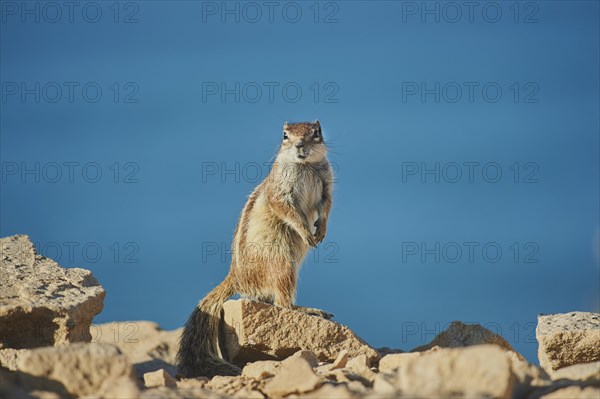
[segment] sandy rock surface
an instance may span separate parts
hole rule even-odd
[[[585,312],[571,312],[563,314],[542,315],[538,316],[538,324],[536,330],[536,337],[539,343],[538,355],[541,367],[550,373],[563,367],[570,366],[576,364],[600,361],[600,314]]]
[[[232,362],[242,365],[251,360],[282,360],[300,350],[308,350],[316,354],[319,361],[334,361],[340,351],[347,350],[351,358],[362,354],[366,355],[370,363],[376,363],[380,357],[379,353],[362,340],[347,327],[332,321],[315,316],[311,316],[299,311],[284,309],[263,303],[242,299],[227,301],[224,307],[225,311],[224,316],[227,351]]]
[[[47,391],[54,392],[61,396],[82,396],[97,395],[101,397],[111,398],[116,395],[130,397],[139,397],[139,391],[131,364],[125,355],[112,345],[88,343],[74,343],[74,344],[55,347],[38,348],[30,350],[18,358],[16,385],[32,390]]]
[[[38,255],[28,236],[17,235],[0,239],[0,326],[0,348],[29,348],[81,341],[89,342],[91,338],[89,330],[93,317],[102,310],[105,292],[90,271],[78,268],[64,269],[51,259]]]
[[[173,377],[178,373],[175,364],[175,360],[182,328],[169,331],[162,330],[157,323],[148,321],[123,321],[93,325],[90,330],[93,342],[105,343],[117,346],[130,360],[133,364],[137,374],[141,379],[146,373],[163,369]]]

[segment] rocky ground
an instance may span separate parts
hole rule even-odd
[[[127,398],[385,398],[411,397],[518,398],[600,398],[600,314],[579,312],[539,316],[537,331],[540,367],[528,363],[503,338],[480,326],[455,322],[428,344],[408,352],[374,349],[354,334],[348,327],[321,318],[246,300],[228,301],[225,307],[225,338],[227,351],[232,361],[244,368],[241,376],[187,379],[179,378],[174,362],[181,330],[164,331],[154,322],[138,321],[91,325],[93,317],[102,310],[105,292],[89,271],[82,269],[64,269],[50,259],[39,256],[26,236],[0,238],[0,398],[53,398],[76,397]]]

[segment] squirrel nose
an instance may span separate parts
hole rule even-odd
[[[296,148],[300,148],[304,147],[304,142],[302,141],[300,141],[296,143],[295,146]]]

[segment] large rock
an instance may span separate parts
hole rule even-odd
[[[138,377],[142,377],[146,373],[163,369],[173,376],[177,374],[177,368],[175,362],[182,328],[174,330],[162,330],[157,323],[146,321],[124,321],[93,325],[90,330],[93,342],[112,344],[117,346],[130,360],[134,365]]]
[[[53,347],[39,348],[28,351],[18,358],[17,385],[29,391],[39,390],[57,393],[60,397],[73,396],[121,397],[138,397],[139,393],[132,366],[127,358],[115,346],[103,344],[95,344],[75,343],[75,344]]]
[[[475,397],[508,398],[512,397],[516,381],[511,369],[511,363],[504,350],[495,345],[479,345],[465,348],[446,349],[428,352],[421,356],[411,357],[405,357],[404,361],[398,372],[396,384],[402,394],[409,397],[461,397],[468,398]]]
[[[562,368],[551,373],[552,380],[568,380],[594,383],[598,386],[600,386],[600,361],[596,361],[598,362],[579,364]]]
[[[283,397],[292,394],[301,394],[307,392],[313,391],[321,385],[321,380],[314,372],[307,360],[298,356],[292,356],[281,363],[280,368],[274,378],[265,385],[264,392],[269,397]]]
[[[564,314],[540,315],[538,319],[538,324],[536,330],[536,336],[539,344],[538,353],[540,364],[549,374],[561,368],[581,363],[587,363],[600,360],[600,314],[584,312],[572,312]]]
[[[29,348],[56,345],[71,342],[92,340],[89,330],[92,318],[102,310],[105,292],[90,271],[78,268],[64,269],[51,259],[38,255],[29,238],[23,234],[0,239],[0,326],[0,348]]]
[[[370,364],[375,362],[380,358],[379,353],[357,336],[346,326],[315,316],[311,316],[301,312],[282,308],[259,302],[242,299],[238,300],[227,301],[224,306],[225,336],[226,347],[229,358],[233,363],[243,366],[246,362],[260,360],[282,360],[301,350],[308,350],[314,352],[317,356],[319,361],[333,362],[342,350],[347,350],[350,358],[365,354]]]
[[[494,344],[499,346],[504,349],[514,351],[511,345],[502,337],[485,328],[478,324],[466,324],[459,321],[453,321],[445,330],[440,333],[429,343],[413,349],[413,352],[418,352],[428,350],[436,346],[447,348],[464,347],[483,344]]]

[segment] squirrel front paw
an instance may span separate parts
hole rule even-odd
[[[318,241],[316,241],[315,237],[312,236],[312,234],[308,236],[306,241],[309,246],[313,248],[317,247]]]
[[[322,242],[326,234],[326,223],[324,223],[321,219],[317,219],[319,220],[315,221],[314,225],[316,229],[314,236],[316,243],[318,243]]]

